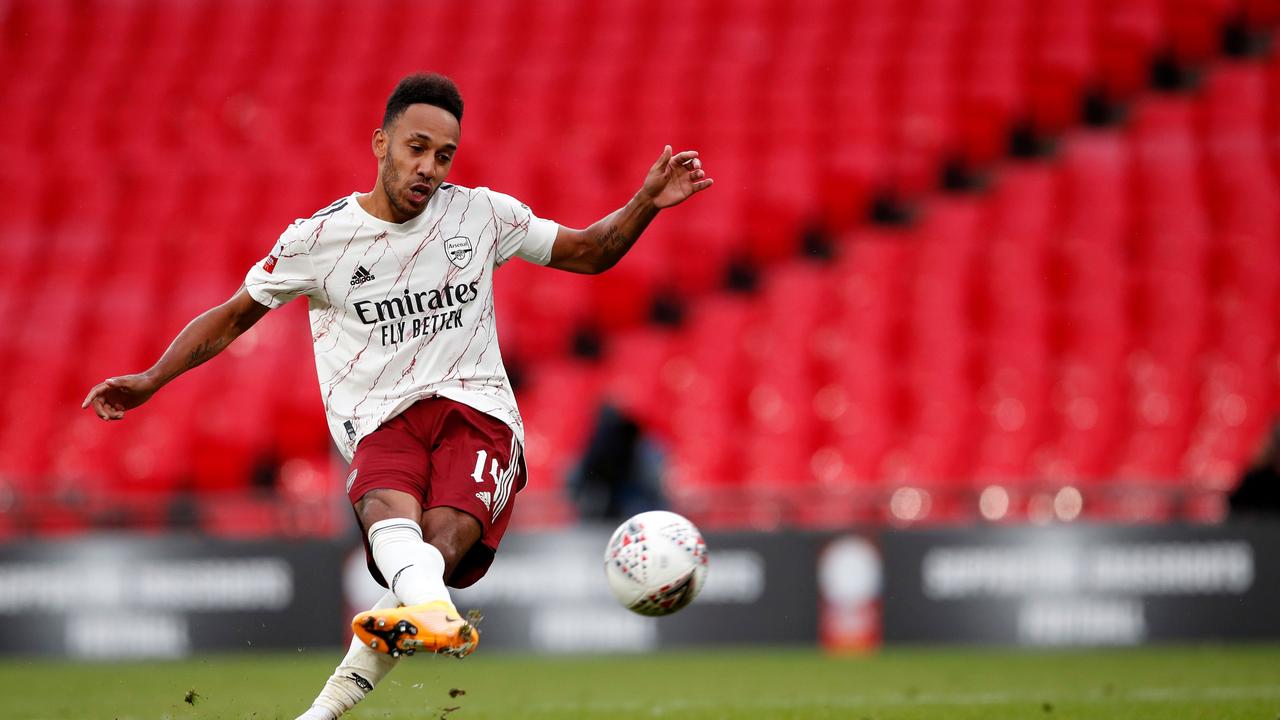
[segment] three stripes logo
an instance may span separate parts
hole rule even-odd
[[[353,288],[375,279],[375,276],[367,269],[362,265],[357,267],[351,278],[350,284]]]

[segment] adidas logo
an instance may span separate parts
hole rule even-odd
[[[357,267],[356,271],[354,272],[350,281],[350,286],[355,287],[375,279],[375,276],[367,269],[362,265]]]
[[[481,500],[487,510],[491,510],[492,497],[490,492],[486,491],[475,492],[475,497]]]

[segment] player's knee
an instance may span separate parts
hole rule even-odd
[[[420,507],[417,501],[405,493],[393,490],[373,489],[360,498],[354,506],[363,526],[366,530],[374,524],[383,520],[401,518],[419,521]]]

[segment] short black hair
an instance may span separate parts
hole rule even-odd
[[[455,83],[448,77],[434,73],[416,73],[407,76],[400,80],[387,101],[382,127],[386,129],[413,104],[426,104],[438,107],[452,114],[461,123],[463,112],[463,100]]]

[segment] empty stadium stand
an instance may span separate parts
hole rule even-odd
[[[1280,4],[1262,0],[704,0],[421,3],[341,0],[11,0],[0,9],[0,196],[6,199],[0,238],[0,371],[14,382],[0,398],[0,533],[191,525],[225,535],[334,533],[348,521],[331,509],[342,494],[318,399],[304,308],[277,310],[217,360],[176,382],[125,423],[103,424],[78,408],[87,389],[105,376],[144,369],[192,316],[229,295],[288,223],[373,180],[368,138],[397,77],[424,68],[453,75],[469,102],[454,180],[516,194],[542,216],[582,227],[624,202],[664,143],[701,150],[717,187],[657,221],[628,258],[602,278],[564,275],[513,262],[498,273],[497,300],[505,355],[521,377],[531,479],[520,521],[555,526],[574,517],[562,485],[605,398],[637,415],[670,449],[669,491],[675,506],[710,526],[892,522],[1220,519],[1223,496],[1280,409],[1279,55],[1266,47]],[[674,304],[682,321],[650,322],[657,298]],[[731,266],[757,279],[725,290]]]

